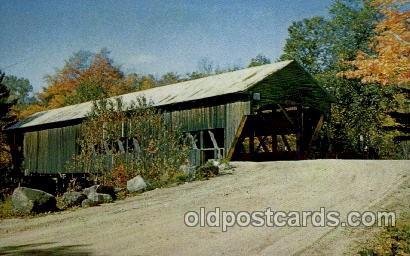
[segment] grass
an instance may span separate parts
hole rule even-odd
[[[410,214],[408,213],[401,218],[397,220],[396,227],[392,227],[384,228],[379,234],[374,241],[370,243],[370,245],[360,251],[359,250],[359,255],[363,256],[400,255],[410,255]]]
[[[11,197],[7,197],[4,201],[0,201],[0,219],[3,219],[17,217],[17,215],[13,210],[13,206],[12,202]]]
[[[377,232],[376,237],[368,241],[361,247],[362,249],[358,250],[358,254],[362,256],[381,256],[387,255],[391,256],[400,255],[410,255],[410,200],[409,202],[410,194],[410,180],[405,174],[402,178],[406,179],[400,187],[400,190],[392,196],[393,198],[392,202],[388,204],[386,209],[394,211],[398,214],[395,227],[386,227]]]

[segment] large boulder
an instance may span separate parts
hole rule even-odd
[[[84,194],[88,197],[89,194],[97,193],[108,194],[113,198],[115,199],[115,189],[113,186],[101,185],[93,185],[93,186],[86,188],[83,191]]]
[[[87,198],[98,204],[106,203],[110,203],[113,202],[113,198],[109,194],[97,193],[90,193]]]
[[[147,185],[143,178],[139,175],[128,181],[127,182],[127,190],[130,192],[136,192],[144,190],[146,187],[147,189]]]
[[[78,192],[65,192],[62,197],[62,201],[65,207],[69,207],[80,206],[83,200],[87,199],[87,197],[84,193]]]
[[[88,197],[89,194],[93,193],[97,193],[97,189],[99,185],[93,185],[93,186],[83,189],[83,194],[84,194]]]
[[[54,196],[46,192],[40,190],[23,187],[18,187],[13,191],[12,198],[13,208],[16,212],[23,213],[38,213],[43,212],[54,211],[57,209],[56,204],[56,200]]]
[[[84,207],[88,207],[97,206],[98,204],[98,203],[92,200],[87,198],[88,199],[83,200],[81,204],[83,208]]]
[[[82,207],[90,207],[105,203],[109,203],[113,202],[113,198],[108,194],[98,193],[95,192],[88,194],[87,198],[81,202]]]

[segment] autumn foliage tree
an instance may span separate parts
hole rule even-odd
[[[399,0],[378,0],[373,3],[380,11],[383,17],[376,27],[376,35],[371,42],[370,46],[373,51],[369,54],[362,51],[358,52],[355,60],[349,62],[355,69],[341,73],[348,78],[359,78],[364,84],[377,83],[383,85],[409,85],[410,79],[410,31],[409,27],[410,17],[410,10],[402,11],[400,7],[403,1]]]
[[[405,39],[406,35],[403,19],[402,8],[397,8],[398,0],[334,0],[329,9],[329,15],[325,17],[315,17],[293,23],[289,28],[289,35],[281,59],[295,59],[305,68],[314,75],[318,82],[334,96],[334,102],[328,119],[322,131],[323,145],[323,151],[327,152],[326,156],[346,158],[359,158],[363,157],[378,158],[402,158],[407,156],[397,151],[397,144],[392,140],[398,136],[397,130],[386,130],[386,126],[394,125],[394,121],[387,114],[400,108],[398,94],[393,86],[381,86],[388,76],[391,82],[407,83],[403,79],[408,69],[408,51],[404,43],[390,42],[395,38]],[[401,20],[401,24],[396,23]]]
[[[47,85],[37,96],[40,101],[31,105],[20,113],[20,117],[25,117],[31,114],[39,111],[51,109],[84,102],[118,95],[130,92],[135,90],[134,86],[134,80],[126,77],[119,67],[115,66],[113,62],[109,57],[109,52],[104,49],[97,53],[93,53],[85,51],[81,51],[76,53],[67,61],[62,69],[58,69],[54,74],[46,77]]]
[[[379,11],[383,17],[376,26],[375,30],[376,34],[372,39],[369,45],[372,51],[368,53],[361,51],[358,52],[355,60],[346,62],[353,68],[338,74],[351,79],[358,79],[367,86],[374,84],[391,87],[391,90],[395,90],[394,99],[389,103],[390,107],[385,114],[384,129],[395,132],[394,138],[398,148],[402,148],[401,152],[403,158],[408,158],[410,154],[410,125],[408,121],[410,117],[409,105],[410,79],[410,11],[402,8],[405,1],[397,0],[377,0],[372,3]]]

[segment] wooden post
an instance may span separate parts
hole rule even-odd
[[[260,151],[258,150],[263,149],[263,152],[269,152],[269,148],[267,144],[268,136],[257,136],[258,140],[259,140],[259,144],[257,148],[256,147],[256,151]]]
[[[276,154],[277,152],[277,144],[278,146],[277,136],[278,135],[274,134],[272,136],[272,153]]]
[[[199,137],[200,141],[200,146],[199,150],[200,154],[200,163],[202,164],[204,159],[202,158],[204,158],[203,153],[204,144],[203,135],[203,131],[200,131],[200,139]]]
[[[309,149],[309,151],[313,143],[317,138],[319,134],[319,132],[323,125],[324,121],[324,116],[322,113],[317,124],[313,133],[310,141],[308,145]]]
[[[253,155],[255,150],[254,143],[254,134],[255,136],[253,126],[253,121],[252,119],[250,123],[249,121],[249,149],[251,156]]]
[[[284,108],[279,104],[277,104],[279,108],[284,115],[285,117],[289,122],[293,127],[295,125],[293,121],[289,116]]]
[[[297,159],[300,160],[304,158],[303,153],[304,149],[303,144],[303,111],[302,106],[298,105],[297,108],[297,118],[296,137],[296,144],[297,150],[296,148]]]
[[[244,116],[241,121],[237,131],[236,130],[235,136],[227,154],[227,158],[230,160],[233,157],[234,153],[242,142],[244,141],[240,139],[241,136],[247,120],[247,116]]]
[[[281,136],[286,148],[286,151],[291,151],[291,148],[289,143],[286,137],[286,135],[281,135]]]
[[[221,159],[222,157],[219,152],[219,147],[216,140],[214,133],[210,130],[208,130],[209,135],[213,144],[214,150],[214,159]]]

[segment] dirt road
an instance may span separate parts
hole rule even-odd
[[[221,206],[221,210],[244,211],[260,211],[270,207],[274,210],[317,210],[321,207],[331,210],[337,210],[344,214],[353,210],[362,211],[370,209],[376,210],[393,198],[402,184],[410,179],[410,161],[366,161],[316,160],[314,161],[253,163],[249,162],[233,163],[236,168],[232,175],[224,175],[210,180],[188,183],[177,187],[154,190],[122,201],[97,207],[57,213],[37,218],[4,220],[0,222],[0,254],[5,253],[55,253],[59,255],[226,255],[320,255],[341,254],[346,251],[355,239],[353,233],[343,228],[317,228],[309,226],[304,228],[252,227],[241,228],[236,226],[223,233],[220,228],[185,227],[183,219],[186,211],[199,211],[200,206],[210,210]]]

